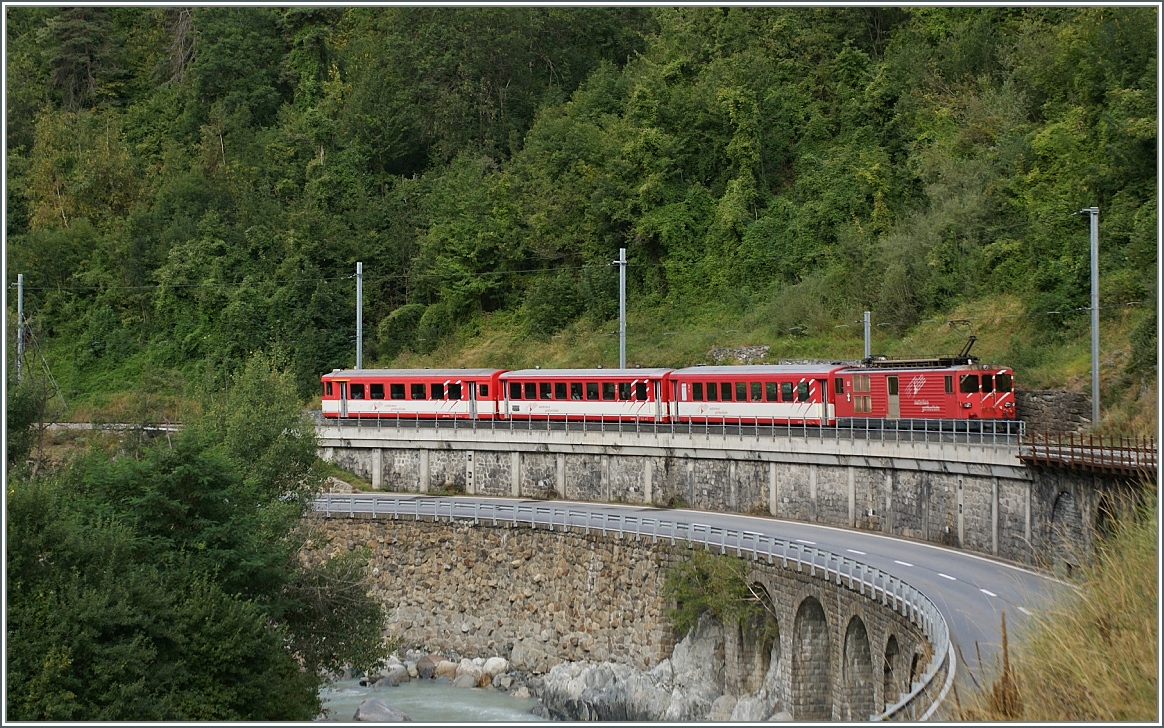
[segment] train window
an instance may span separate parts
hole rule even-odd
[[[853,376],[853,392],[871,392],[871,388],[870,375],[866,374],[857,374]]]
[[[352,383],[350,386],[351,399],[364,399],[364,384]]]
[[[526,382],[524,386],[524,399],[534,400],[537,399],[537,382]]]
[[[871,401],[871,396],[867,395],[856,395],[853,397],[854,407],[854,412],[857,414],[869,414],[872,412]]]
[[[762,387],[761,383],[757,382],[752,382],[750,386],[751,386],[751,400],[757,402],[762,400]]]
[[[452,383],[448,385],[448,399],[453,400],[458,400],[462,399],[462,383]]]
[[[520,382],[510,382],[509,387],[509,399],[513,400],[517,400],[521,399],[522,388]]]
[[[834,390],[835,394],[839,395],[844,394],[844,380],[838,377],[834,379]]]
[[[720,400],[725,402],[732,401],[732,383],[728,382],[720,382]]]
[[[747,382],[737,382],[735,385],[735,401],[748,401]]]
[[[717,393],[718,391],[717,384],[713,382],[707,382],[706,395],[707,401],[717,401]]]
[[[618,384],[618,400],[628,401],[631,400],[631,384],[628,382],[622,382]]]
[[[567,384],[564,382],[556,382],[554,385],[554,399],[567,399]]]
[[[326,396],[333,396],[333,383],[329,381],[326,384]]]
[[[996,391],[1002,393],[1010,392],[1012,387],[1012,382],[1011,375],[1007,373],[998,373],[995,379]]]
[[[960,393],[974,393],[978,392],[979,384],[978,375],[974,374],[962,375],[960,381]]]
[[[647,383],[644,381],[640,381],[635,384],[636,394],[636,399],[639,401],[647,401],[648,395]]]
[[[602,400],[614,400],[616,395],[615,382],[602,382]]]
[[[479,397],[489,397],[489,385],[484,383],[479,385]]]
[[[809,401],[809,386],[808,382],[801,381],[797,387],[797,400],[800,402],[805,402]]]
[[[443,383],[432,383],[430,386],[430,400],[444,400],[444,387]]]
[[[553,383],[549,382],[542,382],[539,386],[539,395],[540,399],[547,400],[552,399],[552,388]]]
[[[586,400],[599,400],[599,385],[595,382],[586,382]]]
[[[775,402],[779,401],[778,394],[778,385],[774,382],[766,382],[765,387],[766,401],[771,402]]]
[[[692,383],[692,401],[703,401],[703,383],[699,382]]]
[[[380,400],[384,399],[384,387],[383,383],[374,383],[369,385],[370,394],[370,398]]]
[[[404,400],[404,384],[400,383],[392,383],[390,386],[390,398],[394,400]]]
[[[887,377],[887,383],[888,395],[895,396],[899,395],[899,379],[895,376]]]
[[[410,385],[410,398],[414,400],[421,400],[425,399],[425,385],[422,383],[414,383]]]
[[[576,382],[571,382],[570,385],[570,398],[573,400],[582,400],[582,383]]]
[[[981,392],[988,393],[993,392],[994,386],[993,376],[990,374],[983,374],[981,377]]]
[[[953,379],[952,375],[944,375],[944,390],[946,394],[952,394],[954,390],[953,389]]]
[[[794,400],[793,389],[793,384],[789,382],[782,382],[781,387],[782,401],[786,402],[790,402]]]

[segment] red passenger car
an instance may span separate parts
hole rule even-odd
[[[693,367],[674,371],[671,375],[676,419],[681,422],[709,423],[808,424],[826,425],[834,421],[835,415],[829,392],[829,383],[834,374],[843,368],[839,365],[753,365],[749,366],[729,366]]]
[[[519,420],[630,420],[664,422],[669,417],[668,386],[670,369],[527,369],[500,374],[502,400],[499,404],[501,416]]]
[[[431,419],[490,419],[496,416],[499,393],[499,377],[504,370],[490,369],[422,369],[400,370],[376,369],[337,369],[322,377],[322,415],[330,418],[367,417],[397,417]]]

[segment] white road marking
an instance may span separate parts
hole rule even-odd
[[[981,592],[991,597],[997,597],[997,594],[994,593],[986,589],[980,589]]]
[[[904,566],[909,567],[914,566],[910,563],[908,563],[903,561],[895,560],[894,563]]]
[[[861,555],[867,555],[866,552],[852,549],[846,549],[847,552],[856,554]]]
[[[816,542],[802,539],[795,539],[795,541],[801,543],[809,545],[816,545]]]
[[[956,581],[958,580],[954,577],[950,576],[940,572],[939,571],[938,575],[949,580]]]
[[[1018,607],[1019,611],[1029,616],[1033,616],[1031,612],[1024,608],[1020,606],[1021,607]]]

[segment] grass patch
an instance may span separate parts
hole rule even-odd
[[[321,468],[324,478],[335,478],[344,482],[352,486],[353,491],[368,492],[372,492],[373,490],[371,483],[358,475],[342,468],[334,463],[327,461],[320,461],[322,464]]]
[[[1013,720],[1033,722],[1100,721],[1158,721],[1158,595],[1159,581],[1157,496],[1154,490],[1134,515],[1121,519],[1113,534],[1102,543],[1093,564],[1082,569],[1080,594],[1034,617],[1032,627],[1005,646],[1001,676],[957,707],[958,720],[986,721]]]

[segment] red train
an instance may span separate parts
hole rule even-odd
[[[946,359],[867,361],[859,365],[801,365],[701,366],[682,369],[535,369],[512,371],[494,369],[336,370],[322,376],[322,412],[325,417],[532,420],[615,420],[666,423],[670,422],[831,425],[851,420],[1015,420],[1012,369],[977,364],[966,356]]]

